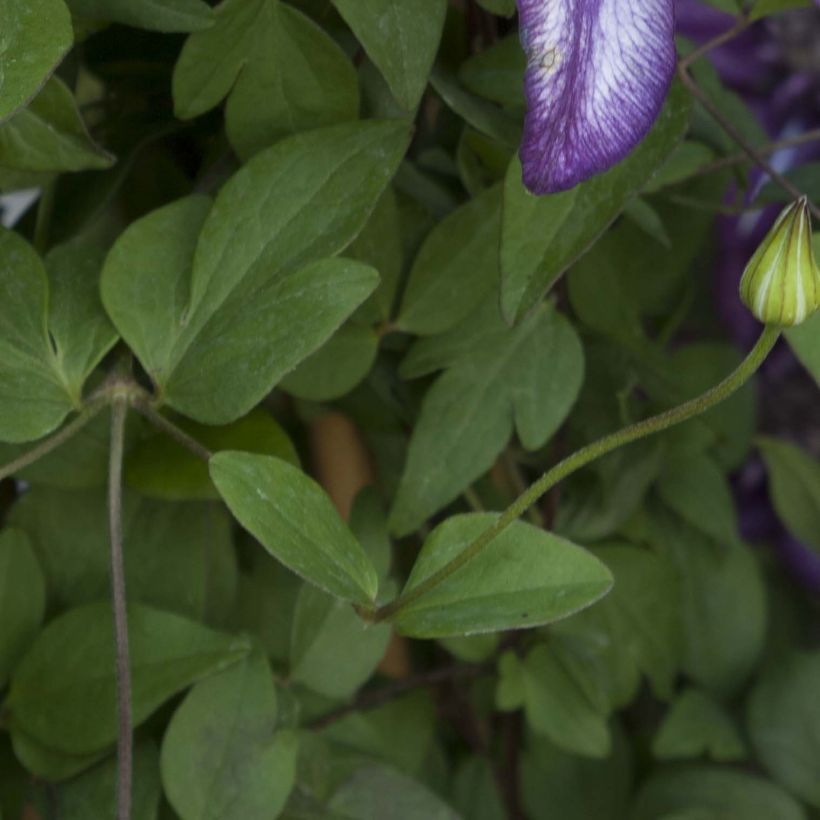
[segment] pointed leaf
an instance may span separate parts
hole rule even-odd
[[[26,108],[19,111],[0,127],[0,167],[33,172],[58,172],[105,169],[113,164],[114,158],[93,142],[83,121],[73,95],[63,81],[55,76],[50,79]]]
[[[104,749],[117,738],[117,722],[114,647],[110,603],[102,602],[74,609],[50,623],[37,639],[15,671],[6,705],[14,726],[55,750],[81,755]],[[178,616],[141,606],[128,608],[132,682],[132,707],[135,727],[140,725],[165,701],[197,680],[227,667],[248,653],[248,641],[215,632],[201,625]]]
[[[378,587],[378,576],[364,550],[341,519],[330,499],[319,485],[297,468],[277,458],[226,451],[214,456],[210,462],[211,476],[218,490],[234,515],[276,558],[295,572],[326,591],[341,598],[364,604],[373,603]]]
[[[73,32],[70,14],[63,0],[0,0],[0,18],[3,22],[3,70],[0,74],[0,124],[7,119],[36,95],[73,43]]]
[[[437,586],[400,610],[394,620],[397,630],[412,637],[431,638],[536,626],[558,620],[588,606],[603,596],[612,586],[612,577],[608,569],[591,554],[563,539],[522,522],[516,522],[498,536],[475,558]],[[407,594],[444,566],[471,543],[497,519],[496,513],[456,515],[437,527],[426,540],[404,589]]]
[[[409,111],[415,109],[423,93],[437,52],[443,29],[446,10],[446,0],[372,0],[365,2],[358,0],[333,0],[334,4],[359,40],[370,58],[382,73],[398,102]]]
[[[161,760],[163,786],[170,803],[183,820],[238,820],[278,816],[291,790],[295,776],[297,745],[294,732],[277,730],[278,707],[272,672],[262,654],[257,652],[241,663],[196,685],[173,715],[163,740]]]

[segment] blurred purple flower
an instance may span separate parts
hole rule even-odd
[[[529,62],[524,83],[528,109],[521,149],[524,184],[532,193],[543,194],[566,190],[614,165],[632,151],[647,134],[660,111],[676,67],[673,0],[519,0],[521,41]]]

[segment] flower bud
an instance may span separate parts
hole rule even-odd
[[[810,215],[806,198],[804,197],[784,209],[750,260],[744,272],[740,286],[741,299],[758,320],[768,325],[789,326],[800,324],[820,308],[820,274],[813,253]]]

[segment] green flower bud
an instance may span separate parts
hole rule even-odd
[[[820,274],[813,253],[810,215],[806,198],[804,197],[785,208],[750,260],[744,272],[740,286],[741,299],[758,320],[768,325],[789,326],[800,324],[820,308]]]

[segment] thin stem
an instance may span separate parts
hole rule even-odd
[[[703,106],[727,134],[731,137],[750,159],[768,175],[770,179],[796,200],[806,195],[790,181],[776,170],[766,159],[763,154],[747,141],[741,132],[723,113],[720,109],[711,99],[697,84],[689,74],[682,62],[679,66],[678,74],[681,80],[690,92]],[[816,218],[820,220],[820,209],[809,200],[809,209]]]
[[[204,461],[208,461],[212,455],[211,451],[179,427],[156,411],[145,401],[141,399],[132,401],[132,406],[155,426]]]
[[[716,48],[732,40],[748,28],[751,22],[747,17],[743,16],[732,27],[698,47],[681,59],[679,64],[682,70],[687,71],[689,66]]]
[[[108,491],[112,596],[114,627],[118,722],[117,761],[117,820],[129,820],[131,812],[132,775],[133,763],[133,732],[131,706],[131,685],[122,527],[122,476],[125,424],[128,405],[124,396],[116,396],[112,402],[112,411],[109,484]]]
[[[98,400],[88,404],[78,416],[50,437],[46,439],[24,454],[0,468],[0,481],[17,473],[46,455],[70,439],[91,421],[103,408],[107,402],[103,400]]]
[[[377,622],[390,618],[401,610],[438,586],[476,557],[491,541],[526,512],[528,508],[559,482],[579,469],[620,447],[666,429],[701,414],[729,397],[748,381],[765,359],[780,336],[780,329],[766,326],[753,349],[735,371],[720,383],[703,394],[676,407],[610,434],[568,456],[549,470],[502,513],[496,522],[453,559],[423,582],[376,611],[372,619]]]

